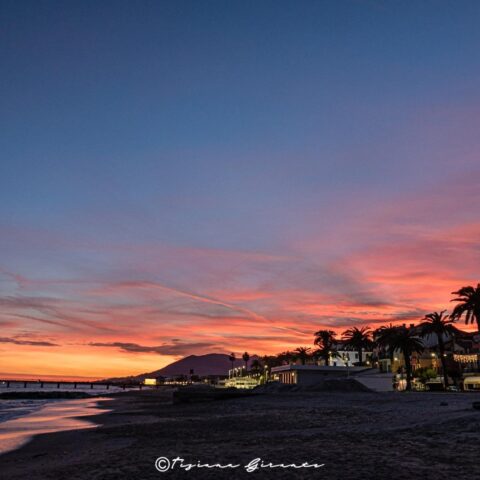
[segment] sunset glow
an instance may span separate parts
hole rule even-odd
[[[349,1],[348,15],[333,2],[305,2],[301,16],[294,7],[274,10],[253,4],[238,11],[219,8],[211,19],[194,7],[184,16],[179,6],[160,4],[132,18],[127,7],[110,12],[99,5],[88,26],[80,16],[64,17],[60,28],[53,7],[48,20],[21,17],[22,30],[7,30],[2,53],[5,97],[0,188],[0,376],[15,375],[103,378],[153,371],[185,355],[218,352],[269,354],[312,344],[314,332],[325,326],[340,333],[350,326],[417,322],[427,313],[451,308],[452,290],[480,282],[480,134],[479,66],[471,63],[478,52],[480,31],[467,12],[425,11],[428,2],[397,14],[395,1],[378,8]],[[4,15],[11,23],[18,13],[13,6]],[[46,56],[55,68],[45,69]]]

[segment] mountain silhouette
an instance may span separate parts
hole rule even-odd
[[[164,377],[168,377],[180,375],[189,375],[192,369],[194,375],[202,376],[213,375],[228,375],[228,371],[231,367],[231,363],[229,359],[229,355],[225,354],[212,353],[203,355],[190,355],[172,363],[160,369],[150,372],[141,374],[136,376],[120,378],[113,378],[108,380],[114,381],[129,380],[142,380],[146,378]],[[246,365],[240,356],[234,363],[234,367],[240,367]],[[254,359],[258,359],[258,356],[252,355],[248,363],[249,367]]]

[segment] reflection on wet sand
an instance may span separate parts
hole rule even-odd
[[[86,417],[105,412],[107,410],[98,408],[98,402],[107,400],[107,398],[93,398],[91,399],[85,399],[61,401],[56,401],[46,405],[41,409],[28,415],[10,420],[0,424],[0,454],[16,449],[28,442],[35,435],[66,430],[70,430],[92,428],[97,426],[94,422],[77,417]]]

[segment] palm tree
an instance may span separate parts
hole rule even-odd
[[[298,347],[294,352],[296,355],[300,360],[302,365],[306,365],[306,361],[310,356],[310,354],[311,348],[305,347]]]
[[[236,360],[236,356],[235,353],[232,352],[229,356],[230,357],[228,357],[231,363],[232,367],[232,372],[234,368],[234,364]]]
[[[393,366],[394,356],[394,349],[390,348],[391,341],[394,336],[397,332],[397,328],[390,323],[388,326],[384,326],[380,327],[373,332],[373,338],[376,344],[384,350],[387,350],[389,354],[391,367]]]
[[[248,371],[248,362],[250,358],[250,354],[249,356],[248,352],[244,352],[244,355],[243,353],[242,358],[245,363],[245,373],[249,372]]]
[[[319,330],[314,334],[315,338],[313,343],[320,348],[314,353],[324,359],[326,365],[328,366],[330,357],[332,354],[334,346],[337,342],[335,336],[335,332],[331,330]]]
[[[265,355],[261,358],[264,364],[267,368],[270,368],[281,365],[281,362],[278,356],[278,355]]]
[[[464,313],[465,315],[465,324],[474,323],[474,320],[477,324],[477,329],[480,333],[480,282],[476,288],[470,286],[466,286],[452,293],[453,295],[457,295],[457,298],[452,299],[451,301],[459,302],[454,309],[451,316],[455,319],[460,319]]]
[[[435,334],[437,338],[440,361],[441,361],[444,380],[444,384],[445,390],[448,386],[448,378],[445,353],[444,336],[453,334],[455,331],[453,324],[455,320],[447,315],[445,315],[446,310],[442,310],[444,311],[431,313],[425,316],[424,321],[421,325],[421,336],[425,337],[431,334]]]
[[[282,352],[277,354],[276,357],[276,364],[279,365],[291,364],[295,359],[295,354],[289,350],[285,351],[287,352]]]
[[[349,347],[355,349],[358,353],[359,361],[359,365],[363,367],[363,350],[373,347],[372,335],[372,331],[369,326],[360,328],[354,327],[347,330],[342,334],[345,347]]]
[[[411,390],[412,367],[411,364],[411,356],[413,352],[421,353],[424,349],[423,343],[415,334],[414,330],[405,326],[396,327],[396,333],[391,337],[389,347],[393,350],[399,350],[402,352],[404,359],[407,378],[407,384],[406,389]]]
[[[254,373],[260,373],[262,370],[262,365],[258,359],[254,359],[251,364],[251,372]]]

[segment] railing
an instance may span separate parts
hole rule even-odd
[[[142,384],[138,384],[134,385],[130,384],[117,384],[109,382],[83,381],[54,381],[32,380],[24,380],[6,379],[4,380],[0,380],[0,388],[32,388],[36,387],[43,389],[47,386],[56,386],[56,389],[61,389],[61,387],[69,387],[75,389],[88,389],[92,390],[103,387],[104,389],[108,390],[112,387],[120,388],[124,390],[128,388],[137,388],[141,390],[143,386]]]

